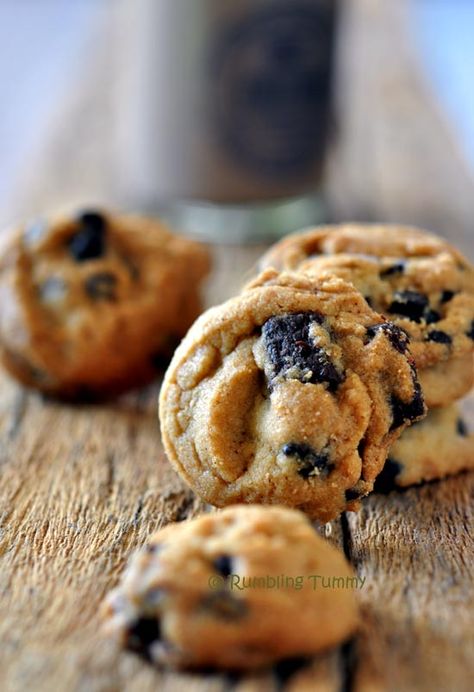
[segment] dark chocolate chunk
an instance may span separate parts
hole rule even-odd
[[[466,333],[466,334],[470,339],[474,340],[474,320],[472,320],[469,330]]]
[[[426,310],[423,316],[424,319],[427,324],[431,324],[440,321],[441,317],[440,313],[432,309],[427,309],[429,310]]]
[[[200,607],[210,612],[217,617],[227,620],[233,620],[240,619],[245,616],[248,610],[248,606],[242,599],[238,598],[228,591],[224,590],[218,590],[207,595],[200,603]]]
[[[390,430],[396,429],[408,421],[414,421],[425,412],[425,407],[420,384],[416,380],[414,383],[415,392],[412,400],[407,404],[394,395],[392,395],[391,399],[392,417],[393,415],[392,424]]]
[[[352,489],[347,489],[345,492],[345,497],[346,501],[351,501],[357,499],[361,496],[361,494],[358,490],[351,488]]]
[[[426,341],[430,341],[441,344],[452,344],[452,337],[446,333],[440,330],[433,330],[429,332],[425,338]]]
[[[116,301],[117,298],[116,293],[117,280],[114,274],[107,272],[102,272],[88,277],[85,283],[85,289],[90,298],[97,300]]]
[[[105,219],[101,214],[91,211],[86,211],[77,217],[78,230],[68,241],[68,247],[71,254],[77,262],[85,261],[102,257],[105,251],[105,237],[106,223]]]
[[[380,274],[381,277],[384,277],[396,274],[403,273],[405,269],[405,264],[402,260],[381,271]]]
[[[467,426],[465,422],[462,418],[458,418],[456,425],[457,434],[464,437],[468,436],[469,432]]]
[[[313,344],[310,338],[310,328],[313,323],[322,324],[322,318],[319,314],[312,312],[283,315],[272,317],[263,325],[262,332],[265,347],[271,363],[273,372],[272,379],[280,374],[289,379],[299,379],[303,382],[318,383],[328,383],[329,391],[335,391],[344,378],[343,374],[340,374],[323,349]],[[288,372],[292,367],[301,372],[300,377]]]
[[[159,641],[161,636],[160,627],[160,621],[156,618],[145,617],[137,619],[127,632],[127,647],[132,650],[138,653],[148,660],[151,660],[150,648],[154,642]]]
[[[216,558],[213,562],[213,567],[219,574],[225,578],[228,578],[233,572],[232,558],[227,555],[221,555]]]
[[[454,296],[455,292],[451,290],[443,290],[441,294],[440,301],[441,303],[445,303],[450,301]]]
[[[409,343],[409,339],[405,331],[400,328],[392,322],[386,322],[367,327],[367,335],[370,340],[374,338],[378,332],[382,332],[386,335],[396,350],[403,354],[407,350]]]
[[[105,230],[106,224],[106,220],[102,213],[95,210],[85,210],[77,215],[76,219],[77,223],[84,227],[93,228],[96,230]]]
[[[388,309],[389,312],[408,317],[411,321],[420,322],[424,312],[428,305],[428,300],[426,296],[418,292],[409,290],[395,292],[394,295],[393,300]]]
[[[298,474],[306,479],[312,475],[317,475],[317,471],[328,473],[334,467],[329,461],[329,456],[327,452],[323,451],[318,453],[311,446],[304,443],[299,443],[291,442],[286,444],[282,447],[282,451],[285,456],[294,457],[297,459],[298,467]]]
[[[404,469],[401,463],[388,457],[382,470],[376,479],[374,485],[374,491],[381,494],[386,494],[396,488],[395,479],[401,472]]]

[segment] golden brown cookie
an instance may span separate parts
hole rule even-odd
[[[52,222],[40,222],[15,231],[6,242],[0,260],[0,357],[7,370],[24,384],[54,395],[67,397],[114,393],[154,378],[160,357],[171,355],[172,348],[200,312],[199,283],[209,270],[210,261],[207,251],[199,244],[173,234],[158,221],[130,215],[116,215],[95,211],[86,211],[75,217],[65,217]]]
[[[383,470],[376,480],[375,487],[376,492],[388,492],[397,487],[404,487],[442,478],[474,467],[474,435],[469,432],[457,405],[430,409],[425,419],[416,423],[404,432],[391,448]]]
[[[176,667],[215,667],[231,669],[248,669],[270,664],[280,659],[313,654],[339,643],[350,636],[356,628],[358,616],[354,590],[361,587],[361,581],[353,573],[343,554],[320,537],[302,513],[282,508],[255,506],[234,506],[220,512],[166,527],[154,535],[144,549],[134,556],[118,588],[108,596],[105,608],[108,630],[119,642],[157,664],[166,664]]]
[[[301,509],[326,522],[346,509],[358,509],[358,498],[369,493],[391,445],[406,425],[424,415],[423,401],[404,332],[373,311],[355,288],[337,277],[315,279],[301,275],[281,274],[271,270],[262,274],[248,291],[205,313],[195,323],[176,352],[166,374],[160,397],[160,416],[163,441],[170,460],[187,482],[207,501],[220,507],[235,502],[282,504]]]
[[[289,236],[271,248],[261,261],[260,265],[312,274],[331,273],[350,281],[360,290],[372,307],[405,331],[410,336],[410,345],[420,377],[427,406],[447,404],[464,395],[472,386],[474,375],[472,360],[474,345],[474,270],[467,260],[454,248],[440,238],[417,229],[396,226],[344,225],[318,228],[310,231]]]

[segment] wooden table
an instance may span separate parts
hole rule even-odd
[[[101,634],[97,610],[105,593],[115,584],[127,558],[158,526],[197,515],[204,507],[175,475],[162,452],[156,413],[158,384],[103,406],[67,406],[42,400],[0,375],[0,690],[49,691],[239,690],[335,690],[467,690],[474,677],[473,653],[472,526],[473,473],[401,492],[367,498],[359,514],[348,514],[320,529],[331,540],[340,545],[366,583],[360,593],[363,611],[362,631],[348,645],[320,656],[284,680],[273,670],[236,679],[225,675],[191,675],[156,671],[133,655],[119,652]],[[341,136],[330,162],[327,187],[333,217],[409,221],[427,225],[454,240],[466,251],[472,250],[472,220],[474,216],[474,186],[454,139],[436,110],[413,63],[402,0],[355,0],[346,4],[341,75]],[[64,106],[43,152],[39,152],[8,210],[9,221],[65,205],[93,201],[118,204],[122,201],[109,176],[115,150],[113,139],[106,139],[112,95],[105,87],[112,66],[110,50],[96,56],[94,72]],[[262,249],[215,247],[215,270],[208,289],[208,304],[219,302],[234,292]],[[70,134],[81,130],[85,113],[90,114],[79,149]],[[121,22],[111,23],[107,30],[117,36]],[[474,425],[472,401],[467,416]]]

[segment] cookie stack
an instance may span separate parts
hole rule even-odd
[[[357,510],[360,498],[375,488],[387,490],[388,484],[405,485],[443,476],[473,465],[474,438],[468,436],[454,403],[468,391],[473,382],[474,310],[474,271],[465,258],[442,239],[415,229],[390,226],[349,226],[321,228],[288,237],[272,248],[260,261],[260,274],[238,296],[203,314],[194,324],[173,357],[160,395],[160,415],[164,445],[171,461],[186,480],[205,500],[220,507],[234,502],[282,504],[297,508],[322,521],[328,521],[346,509]],[[437,441],[443,436],[441,452]]]
[[[474,465],[474,436],[468,436],[455,402],[470,389],[473,378],[474,271],[464,257],[440,239],[412,228],[344,226],[318,229],[286,238],[261,258],[259,275],[237,296],[201,315],[179,346],[168,369],[160,395],[160,417],[163,441],[170,461],[200,497],[217,506],[246,503],[162,529],[131,562],[118,587],[108,596],[104,610],[109,632],[122,644],[155,663],[187,668],[207,666],[240,670],[268,665],[286,657],[313,655],[348,638],[358,625],[358,606],[353,584],[358,582],[342,554],[319,537],[308,519],[330,520],[346,509],[357,509],[361,498],[373,490],[406,485],[444,476]],[[270,504],[302,509],[307,515],[282,507],[261,506]],[[308,588],[320,580],[329,590]]]
[[[261,260],[260,266],[295,271],[314,276],[328,273],[342,277],[358,288],[372,307],[399,327],[407,335],[428,411],[427,416],[405,431],[391,448],[386,462],[374,485],[378,491],[387,492],[395,486],[402,487],[443,477],[474,466],[474,437],[469,434],[461,417],[457,401],[469,391],[473,384],[474,310],[474,272],[472,266],[457,250],[440,238],[418,229],[396,226],[345,225],[337,227],[324,227],[289,236],[271,248]]]

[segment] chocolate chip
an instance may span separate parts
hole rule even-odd
[[[397,487],[395,481],[397,476],[402,472],[403,468],[402,463],[388,457],[382,470],[376,479],[374,485],[374,491],[381,494],[386,494],[388,493]]]
[[[464,437],[467,437],[469,433],[467,426],[465,422],[462,418],[458,418],[456,425],[457,434]]]
[[[347,489],[345,492],[345,497],[346,501],[351,501],[359,498],[361,495],[360,491],[353,489]]]
[[[415,380],[414,385],[415,392],[412,400],[407,404],[394,395],[391,396],[392,420],[391,431],[401,426],[407,422],[414,421],[424,414],[425,410],[424,403],[420,384]]]
[[[68,248],[74,259],[78,262],[85,261],[102,257],[105,251],[105,238],[106,222],[103,216],[97,212],[87,211],[78,216],[77,220],[78,230],[68,241]]]
[[[304,443],[299,443],[291,442],[286,444],[282,447],[282,451],[285,456],[296,457],[298,465],[298,474],[306,479],[313,475],[319,475],[318,471],[327,473],[333,468],[333,464],[329,463],[329,457],[327,453],[323,451],[318,453],[310,446]]]
[[[450,301],[454,296],[455,292],[451,290],[443,290],[441,294],[440,301],[441,303],[445,303]]]
[[[431,324],[440,321],[441,317],[440,313],[434,310],[430,309],[429,309],[427,310],[426,310],[423,316],[424,319],[427,324]]]
[[[401,261],[400,261],[381,271],[380,273],[380,277],[384,277],[396,274],[403,273],[405,269],[405,263]]]
[[[410,290],[395,292],[394,298],[388,309],[392,313],[408,317],[411,321],[420,322],[424,312],[428,305],[428,301],[427,297],[420,293]]]
[[[104,230],[106,225],[106,220],[102,213],[101,213],[96,210],[84,210],[76,216],[77,223],[84,227],[93,228],[97,230],[100,229]]]
[[[469,330],[466,333],[466,337],[467,335],[470,339],[474,340],[474,320],[472,320]]]
[[[378,332],[382,332],[386,335],[396,350],[403,354],[407,350],[409,343],[409,339],[405,331],[400,328],[392,322],[386,322],[380,324],[372,325],[367,328],[367,335],[370,340],[374,338]]]
[[[430,341],[441,344],[452,344],[452,337],[446,333],[440,330],[434,330],[429,332],[425,338],[426,341]]]
[[[338,371],[324,350],[311,342],[310,328],[313,323],[321,324],[323,320],[320,314],[312,312],[271,317],[263,326],[262,333],[265,347],[272,366],[272,379],[280,375],[288,379],[297,379],[306,383],[327,383],[330,391],[335,391],[344,378]],[[296,373],[290,370],[295,369]]]
[[[200,603],[200,607],[207,611],[209,611],[215,616],[227,620],[235,620],[240,619],[246,615],[248,610],[247,604],[241,599],[236,597],[228,591],[224,590],[218,590],[206,596]]]
[[[117,298],[116,293],[117,278],[111,272],[104,272],[88,277],[85,283],[85,289],[90,298],[97,300],[116,301]]]
[[[213,567],[219,574],[225,578],[228,578],[233,572],[232,558],[227,555],[221,555],[216,558],[213,562]]]
[[[160,628],[160,621],[156,618],[145,617],[137,619],[127,632],[127,647],[146,658],[147,660],[151,660],[151,654],[150,649],[153,643],[160,640],[161,635]]]

